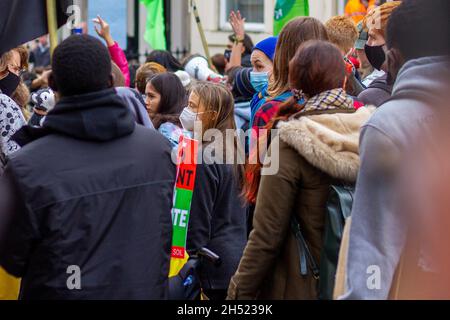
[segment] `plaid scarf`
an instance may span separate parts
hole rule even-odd
[[[302,112],[321,110],[348,109],[354,109],[353,103],[353,99],[347,95],[345,91],[341,87],[336,89],[329,90],[321,93],[308,99],[307,100]]]

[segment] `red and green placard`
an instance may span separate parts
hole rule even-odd
[[[198,150],[198,141],[181,135],[178,148],[176,182],[173,199],[172,218],[173,227],[172,244],[170,270],[169,277],[177,275],[189,257],[186,251],[186,247],[188,227],[192,198],[195,184]]]

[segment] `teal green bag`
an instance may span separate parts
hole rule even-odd
[[[324,232],[324,244],[321,252],[320,269],[319,294],[319,299],[326,300],[331,300],[333,297],[333,293],[338,260],[339,251],[345,224],[345,220],[350,217],[354,198],[354,186],[342,185],[332,185],[327,205],[327,211]]]
[[[300,262],[300,274],[305,277],[310,271],[313,277],[318,280],[318,298],[322,300],[331,300],[333,297],[333,293],[338,260],[339,251],[346,219],[350,217],[354,198],[354,186],[348,185],[331,185],[330,192],[327,203],[327,210],[325,220],[323,246],[321,251],[320,264],[317,263],[311,253],[302,233],[302,228],[294,215],[291,219],[291,229],[297,240]]]

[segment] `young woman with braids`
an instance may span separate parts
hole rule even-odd
[[[228,292],[229,299],[317,299],[317,281],[309,271],[307,275],[300,275],[299,256],[296,239],[289,226],[293,215],[301,225],[305,239],[315,259],[319,261],[322,244],[322,235],[326,205],[330,185],[337,181],[355,182],[359,165],[358,142],[360,126],[370,117],[372,111],[365,107],[355,110],[352,99],[343,90],[346,71],[340,50],[329,42],[313,40],[302,44],[289,64],[289,83],[294,95],[281,106],[270,126],[277,128],[280,140],[279,149],[269,148],[269,155],[279,151],[279,171],[274,175],[263,175],[260,182],[253,222],[253,228],[237,271],[231,280]],[[253,190],[247,190],[248,195]]]

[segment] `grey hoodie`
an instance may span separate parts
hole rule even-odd
[[[395,211],[396,199],[396,176],[402,164],[398,161],[400,153],[416,144],[415,136],[423,133],[435,110],[424,102],[404,97],[400,99],[389,101],[382,105],[362,128],[360,139],[360,150],[361,164],[356,186],[355,200],[353,206],[349,248],[346,269],[346,293],[339,299],[387,299],[394,274],[406,241],[407,226],[405,212]],[[426,96],[438,95],[446,84],[438,77],[447,67],[445,57],[427,57],[408,61],[400,71],[393,89],[393,97],[409,92]]]

